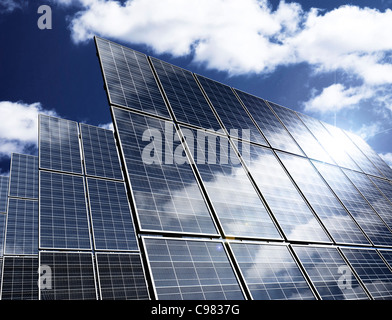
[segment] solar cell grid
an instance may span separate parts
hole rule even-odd
[[[217,231],[202,193],[189,163],[179,163],[174,160],[174,152],[183,154],[184,150],[181,143],[173,141],[175,129],[172,123],[128,112],[113,108],[116,126],[118,130],[137,213],[138,221],[142,230],[204,234],[217,234]],[[171,143],[165,143],[167,138]],[[144,134],[146,139],[142,140]]]
[[[10,181],[9,196],[14,197],[27,198],[34,199],[38,199],[38,157],[13,153],[11,158],[10,177]]]
[[[154,284],[154,288],[157,298],[161,300],[244,300],[244,295],[238,281],[223,244],[221,241],[182,240],[178,239],[154,238],[143,237],[143,239],[148,261]]]
[[[351,182],[338,167],[326,164],[315,162],[313,162],[317,169],[321,174],[338,197],[370,239],[375,245],[392,245],[392,234],[382,220],[378,217],[376,213]]]
[[[334,240],[339,243],[354,244],[370,244],[364,235],[355,222],[342,205],[338,199],[319,175],[317,171],[308,159],[279,152],[278,155],[282,162],[320,219]]]
[[[6,213],[7,209],[7,204],[9,189],[9,177],[7,176],[0,176],[0,213]]]
[[[193,76],[191,72],[151,57],[154,66],[174,114],[177,121],[195,126],[200,128],[211,129],[215,131],[222,129],[213,112]]]
[[[210,79],[197,75],[197,77],[208,97],[229,135],[266,146],[268,144],[236,97],[231,88],[225,85]]]
[[[290,252],[287,246],[283,245],[246,243],[229,243],[238,264],[246,284],[254,300],[314,300],[315,297],[303,275]]]
[[[336,248],[328,247],[315,247],[294,245],[293,248],[295,253],[299,259],[309,277],[319,294],[322,300],[369,300],[368,296],[353,273]]]
[[[297,154],[303,155],[302,151],[284,126],[280,122],[278,118],[276,117],[263,99],[257,97],[238,90],[235,90],[241,100],[250,113],[268,141],[270,145],[274,148]]]
[[[79,142],[78,124],[72,121],[44,115],[39,115],[39,165],[40,169],[44,169],[53,170],[71,173],[83,174]]]
[[[341,248],[341,250],[348,261],[374,299],[378,300],[385,299],[392,299],[392,272],[384,262],[375,249],[359,249]]]
[[[115,179],[122,180],[123,178],[119,158],[117,152],[114,136],[112,131],[93,126],[82,124],[80,124],[84,158],[84,160],[86,175],[91,176]]]
[[[374,177],[369,177],[372,181],[377,187],[384,195],[386,197],[392,202],[392,185],[389,181],[382,179]]]
[[[273,152],[271,150],[253,145],[250,145],[250,157],[246,164],[248,169],[256,184],[278,222],[288,240],[292,240],[324,242],[330,242],[330,240],[319,223],[316,217],[304,200],[289,177],[286,173]]]
[[[6,222],[7,214],[5,213],[0,213],[0,260],[3,255],[4,249],[5,234],[6,226]],[[1,264],[0,266],[0,280],[1,278]]]

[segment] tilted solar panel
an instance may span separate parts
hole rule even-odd
[[[7,211],[7,204],[9,189],[9,177],[7,176],[0,176],[0,213],[6,213]]]
[[[38,199],[38,157],[13,153],[11,158],[10,175],[10,183],[9,196],[23,198]]]

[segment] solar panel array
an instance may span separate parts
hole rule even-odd
[[[350,133],[310,117],[155,58],[149,57],[101,38],[95,38],[111,109],[115,131],[118,136],[123,163],[139,233],[143,240],[140,246],[145,253],[152,299],[323,299],[327,300],[387,298],[391,291],[389,286],[392,258],[392,170],[365,141]],[[119,87],[126,98],[126,90],[144,93],[159,89],[162,95],[150,95],[156,100],[147,102],[148,112],[136,102],[114,102],[111,97],[119,95]],[[134,64],[115,74],[112,66],[118,62],[123,67],[125,54],[148,62],[149,68]],[[150,79],[150,83],[140,81],[131,83],[131,78]],[[168,114],[159,112],[151,106],[159,106],[158,110],[168,110]],[[376,284],[385,280],[384,288]]]

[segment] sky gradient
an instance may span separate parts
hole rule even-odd
[[[392,1],[383,0],[351,1],[275,1],[253,0],[145,0],[115,1],[111,0],[3,0],[0,4],[0,89],[0,174],[8,174],[11,152],[37,154],[37,114],[43,113],[94,125],[106,127],[111,120],[102,77],[93,40],[94,35],[101,36],[194,72],[332,124],[360,135],[391,165],[392,161]],[[49,5],[52,11],[52,29],[41,30],[37,23],[42,14],[37,12],[40,5]]]

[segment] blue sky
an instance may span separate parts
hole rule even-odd
[[[361,135],[387,162],[392,163],[392,0],[337,1],[197,0],[32,0],[1,0],[0,7],[0,132],[0,174],[7,174],[11,152],[35,153],[37,144],[37,113],[44,113],[91,124],[105,126],[111,121],[101,74],[92,37],[98,35],[117,42],[234,87],[307,114]],[[36,12],[41,5],[49,5],[52,11],[52,29],[41,30],[37,24],[41,14]]]

